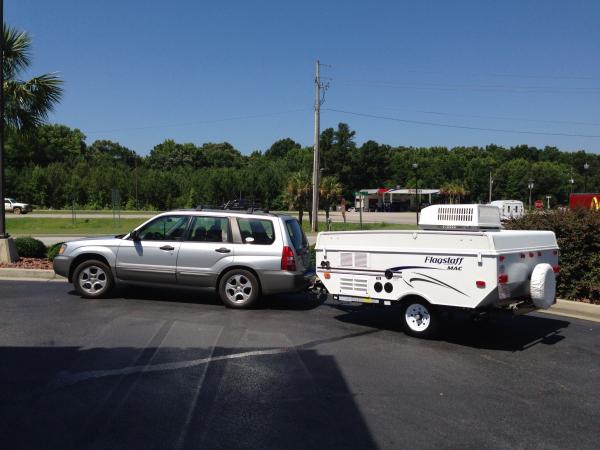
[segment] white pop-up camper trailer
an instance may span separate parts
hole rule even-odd
[[[316,258],[317,274],[327,290],[338,300],[389,305],[399,302],[403,305],[402,321],[408,334],[425,336],[433,332],[440,319],[440,310],[445,307],[458,307],[477,311],[493,308],[510,309],[517,313],[525,313],[539,308],[545,309],[555,303],[556,274],[559,270],[558,262],[559,250],[554,233],[549,231],[521,231],[501,229],[499,208],[487,205],[433,205],[422,210],[419,231],[377,231],[325,232],[318,235],[316,246]]]

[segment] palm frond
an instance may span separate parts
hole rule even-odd
[[[5,79],[12,79],[29,66],[31,61],[31,40],[29,36],[26,32],[18,30],[3,23],[3,31],[4,41],[3,45],[4,61],[3,71]]]
[[[5,102],[5,121],[8,126],[18,129],[28,129],[39,125],[45,121],[48,115],[62,96],[63,91],[62,84],[63,82],[55,73],[38,76],[26,81],[12,80],[6,80],[4,84]]]

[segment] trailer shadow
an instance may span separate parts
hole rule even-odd
[[[569,321],[533,315],[513,316],[507,313],[495,315],[479,320],[474,320],[463,314],[457,314],[444,320],[437,335],[433,340],[475,348],[514,352],[527,350],[536,345],[554,345],[566,338],[561,332],[569,326]],[[334,304],[330,306],[344,312],[334,318],[342,322],[402,333],[403,333],[400,319],[401,311],[400,307],[392,306],[383,308],[371,307],[367,305],[353,306]]]

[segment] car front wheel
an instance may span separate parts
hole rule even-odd
[[[13,210],[13,213],[17,215],[20,215],[22,211],[21,208],[17,207],[16,206]]]
[[[229,308],[242,309],[250,308],[256,305],[260,295],[260,287],[257,278],[249,271],[241,269],[235,269],[226,273],[221,279],[219,285],[219,295],[223,303]]]
[[[112,289],[114,282],[111,270],[106,264],[101,261],[95,260],[87,260],[78,265],[75,270],[73,276],[73,283],[75,288],[80,295],[86,298],[99,298],[105,295]]]

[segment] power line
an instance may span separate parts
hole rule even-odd
[[[549,86],[534,86],[514,85],[492,84],[445,83],[411,82],[388,82],[357,80],[347,80],[335,78],[336,83],[348,85],[404,89],[434,90],[441,91],[457,91],[468,90],[482,92],[536,93],[555,94],[553,93],[587,94],[600,93],[600,87],[571,87]]]
[[[87,134],[99,134],[112,132],[131,131],[153,129],[191,126],[207,124],[230,121],[243,120],[266,117],[270,117],[312,110],[312,108],[302,108],[298,109],[258,114],[243,116],[236,116],[211,120],[198,121],[174,124],[154,125],[113,129],[97,130],[87,132]]]
[[[595,138],[600,138],[600,135],[592,135],[552,132],[543,132],[524,130],[516,130],[493,128],[476,127],[450,124],[433,122],[412,120],[378,115],[341,110],[330,108],[322,108],[323,110],[345,114],[363,117],[386,120],[412,124],[450,128],[465,129],[479,131],[488,131],[506,133],[523,134],[572,137]]]
[[[443,116],[460,117],[470,118],[487,119],[501,120],[518,121],[522,122],[522,121],[542,123],[558,124],[577,125],[596,126],[600,126],[600,122],[565,121],[555,120],[547,120],[518,117],[497,116],[491,115],[484,115],[464,114],[456,113],[425,110],[421,110],[406,108],[380,107],[382,109],[396,111],[402,111]]]

